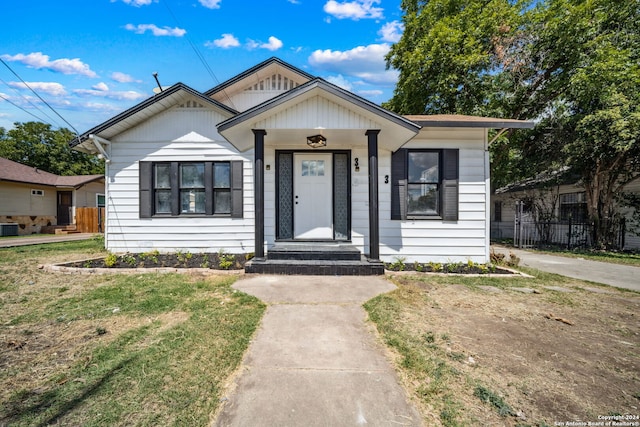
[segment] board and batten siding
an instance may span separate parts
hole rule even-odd
[[[210,253],[222,250],[228,253],[248,253],[254,251],[253,150],[241,154],[217,133],[215,125],[228,118],[214,110],[203,108],[186,108],[174,107],[111,139],[110,154],[111,161],[107,166],[107,184],[108,188],[106,241],[107,249],[116,253],[128,252],[137,253],[155,250],[162,252],[188,251],[192,253]],[[243,218],[215,217],[187,217],[139,218],[139,161],[228,161],[243,160]]]
[[[383,261],[390,262],[404,258],[406,262],[437,262],[441,263],[473,261],[479,263],[489,262],[489,162],[485,129],[445,128],[424,128],[418,135],[403,147],[410,149],[459,149],[459,216],[457,221],[429,220],[391,220],[391,184],[384,183],[384,177],[391,174],[391,152],[382,150],[379,154],[379,195],[380,217],[380,256]],[[356,223],[359,230],[368,224],[364,216]]]

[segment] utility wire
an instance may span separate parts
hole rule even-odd
[[[185,37],[198,58],[204,67],[210,75],[217,86],[220,82],[202,54],[197,47],[191,40],[186,33]],[[183,27],[179,21],[171,9],[168,3],[168,0],[164,0],[163,3],[174,20],[179,27]],[[224,93],[232,107],[232,108],[237,109],[233,103],[230,97],[224,89],[223,91]]]
[[[58,122],[57,122],[43,110],[35,104],[28,98],[23,95],[16,89],[8,84],[7,82],[0,78],[0,82],[1,82],[9,88],[13,90],[18,96],[21,96],[24,100],[49,119],[49,121],[40,118],[28,111],[22,107],[14,103],[4,96],[3,99],[20,109],[35,117],[39,120],[43,122],[48,122],[49,124],[53,124],[53,122],[56,122],[56,126],[60,127]]]
[[[75,131],[76,135],[79,136],[79,133],[75,127],[71,124],[60,114],[45,100],[26,83],[2,58],[0,58],[0,62],[2,62],[14,75],[42,101],[50,109],[60,118]]]
[[[42,122],[46,122],[48,121],[44,120],[33,113],[20,106],[4,96],[1,92],[0,94],[0,98],[23,111],[28,114],[34,117],[40,121]]]

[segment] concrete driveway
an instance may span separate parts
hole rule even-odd
[[[230,392],[215,422],[215,426],[323,426],[396,425],[415,426],[422,425],[419,414],[408,402],[404,389],[399,385],[393,368],[384,353],[385,349],[376,339],[371,325],[366,323],[367,316],[361,304],[378,294],[394,290],[395,286],[381,277],[333,276],[256,276],[242,279],[232,287],[260,298],[268,304],[261,326],[245,357],[234,390]]]
[[[520,265],[537,269],[543,271],[583,280],[604,284],[620,288],[628,289],[636,291],[640,291],[640,267],[629,266],[589,260],[581,258],[574,258],[550,255],[516,249],[496,245],[491,247],[497,252],[503,253],[507,255],[512,252],[521,259]]]

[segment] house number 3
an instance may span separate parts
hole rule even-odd
[[[359,158],[355,158],[354,161],[355,171],[358,172],[359,172]]]
[[[385,175],[384,183],[387,184],[389,183],[389,175]]]

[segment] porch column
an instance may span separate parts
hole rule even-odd
[[[368,161],[369,193],[369,242],[370,246],[369,255],[371,260],[379,260],[379,223],[378,190],[378,135],[381,130],[367,130],[366,134],[368,137]]]
[[[255,259],[262,259],[265,257],[264,250],[264,163],[264,137],[267,131],[259,129],[252,129],[254,136],[254,189],[255,211]]]

